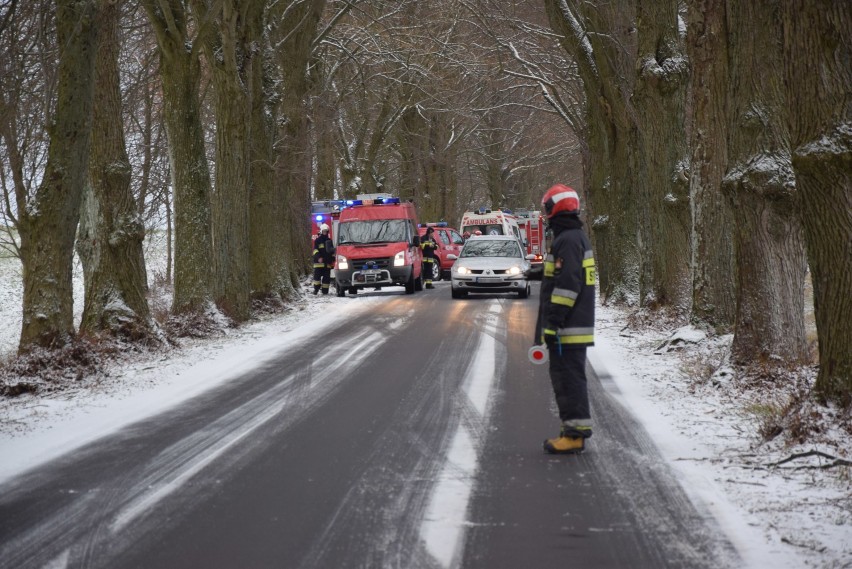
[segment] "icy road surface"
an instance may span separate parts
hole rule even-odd
[[[369,300],[369,310],[347,312],[343,321],[279,347],[260,364],[167,411],[132,424],[0,485],[0,568],[272,568],[401,568],[636,567],[733,568],[742,564],[705,508],[690,501],[642,428],[619,403],[615,387],[607,377],[590,376],[595,432],[584,455],[556,457],[541,452],[541,440],[557,431],[546,366],[532,366],[527,359],[538,300],[498,296],[451,300],[447,286],[409,296],[392,289],[346,300],[355,303]]]

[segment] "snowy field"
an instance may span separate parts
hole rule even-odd
[[[750,568],[852,568],[852,469],[846,466],[826,467],[833,461],[823,455],[852,460],[852,442],[846,434],[828,428],[817,440],[800,446],[784,446],[780,438],[763,443],[757,433],[764,410],[786,403],[787,390],[780,388],[771,394],[742,389],[724,369],[712,375],[707,369],[722,364],[728,337],[710,339],[694,329],[652,330],[637,334],[627,327],[625,313],[608,307],[598,307],[597,346],[588,352],[598,374],[612,376],[620,400],[645,426],[682,481],[687,492],[712,510]],[[357,314],[381,301],[381,296],[352,299],[307,296],[287,313],[263,318],[212,339],[182,341],[181,348],[142,356],[109,370],[98,381],[53,395],[26,395],[0,401],[0,482],[122,426],[175,405],[262,362],[281,346],[307,334],[316,334],[342,316]],[[20,330],[20,265],[16,259],[0,258],[0,358],[13,354]],[[164,272],[163,263],[149,263],[149,283]],[[78,269],[75,290],[82,300],[82,286]],[[78,301],[75,311],[78,318],[82,307]]]

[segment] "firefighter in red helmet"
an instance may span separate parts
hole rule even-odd
[[[538,318],[535,333],[535,343],[547,343],[549,354],[549,372],[561,422],[559,437],[545,440],[543,445],[546,452],[556,454],[578,453],[585,449],[585,440],[592,435],[592,427],[586,376],[586,349],[594,344],[595,304],[595,264],[591,245],[579,217],[580,201],[576,190],[558,183],[544,194],[541,203],[554,236],[550,248],[545,257]]]

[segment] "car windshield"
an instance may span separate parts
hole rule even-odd
[[[468,241],[463,248],[461,258],[482,257],[521,257],[520,250],[517,242],[510,240],[495,240],[478,239]]]
[[[409,221],[402,219],[395,219],[391,220],[352,221],[340,223],[338,229],[338,244],[366,244],[408,241],[406,228]]]

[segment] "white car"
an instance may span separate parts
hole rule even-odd
[[[484,235],[469,237],[452,268],[451,274],[452,298],[463,298],[469,293],[516,293],[519,298],[526,298],[531,294],[527,274],[530,268],[530,259],[533,255],[527,256],[517,238],[507,235]]]

